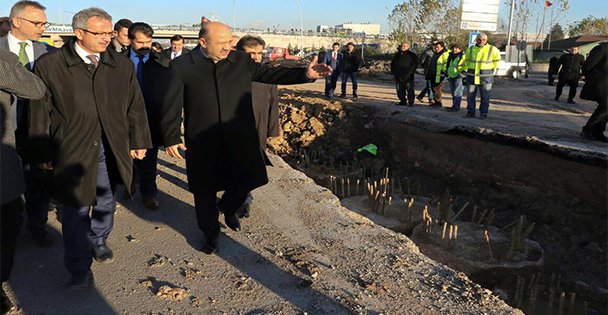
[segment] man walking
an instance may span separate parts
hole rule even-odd
[[[582,72],[585,78],[585,84],[582,89],[580,97],[583,99],[595,101],[599,104],[582,130],[582,134],[585,139],[598,141],[606,143],[608,140],[604,133],[608,119],[608,42],[603,42],[592,49],[587,59],[582,66]]]
[[[24,99],[39,99],[43,97],[46,89],[44,83],[20,63],[18,57],[6,50],[0,49],[0,99],[0,136],[1,140],[0,159],[0,203],[0,220],[1,226],[0,245],[1,249],[0,253],[1,261],[0,266],[2,283],[9,280],[12,269],[16,244],[22,222],[23,199],[22,195],[26,190],[21,166],[22,166],[15,144],[14,121],[12,106],[14,105],[11,99],[15,96]],[[14,307],[2,288],[0,298],[2,315],[8,312]]]
[[[569,53],[561,56],[559,60],[560,66],[556,91],[555,101],[559,101],[564,86],[567,85],[570,87],[568,96],[567,103],[571,104],[575,104],[573,99],[576,95],[579,80],[581,76],[581,69],[585,58],[579,54],[579,47],[573,47],[569,49]]]
[[[162,63],[159,56],[151,52],[153,31],[152,27],[146,23],[136,22],[129,27],[128,34],[130,41],[130,47],[127,51],[127,55],[133,63],[138,82],[143,95],[146,107],[146,111],[153,147],[147,150],[144,158],[140,160],[134,159],[134,173],[133,178],[138,181],[143,204],[146,208],[156,209],[160,206],[157,197],[158,188],[156,183],[157,169],[158,146],[162,145],[162,136],[160,122],[162,104],[167,87],[167,82],[168,70]]]
[[[476,109],[476,99],[477,91],[479,90],[481,97],[479,109],[480,114],[478,119],[486,119],[487,117],[490,103],[491,91],[497,67],[500,60],[500,53],[497,48],[487,43],[487,35],[481,32],[476,39],[476,45],[469,47],[466,51],[464,59],[464,65],[466,68],[466,78],[468,86],[467,105],[467,114],[463,117],[468,118],[474,118]]]
[[[277,85],[257,82],[252,82],[252,101],[254,118],[259,138],[260,150],[263,154],[267,165],[272,165],[266,155],[267,137],[279,137],[279,98]],[[236,50],[247,52],[256,63],[261,64],[263,55],[262,52],[265,46],[265,42],[263,38],[247,35],[239,39],[236,45]],[[250,209],[253,199],[250,191],[244,204],[238,213],[239,217],[249,217],[250,213]]]
[[[189,52],[190,50],[184,47],[185,39],[180,35],[174,35],[170,40],[170,47],[164,50],[161,54],[161,58],[163,61],[164,65],[168,66],[169,62],[178,57]]]
[[[340,72],[341,74],[341,97],[344,98],[346,97],[346,85],[349,78],[351,79],[353,94],[352,93],[353,98],[357,98],[358,78],[358,72],[359,68],[363,63],[362,56],[354,52],[355,45],[351,42],[346,44],[346,49],[342,53],[342,60]]]
[[[332,51],[326,53],[321,63],[325,64],[331,67],[332,71],[331,75],[325,78],[325,97],[329,98],[329,99],[333,98],[338,78],[340,75],[340,70],[343,56],[341,52],[339,52],[340,44],[336,42],[332,46]]]
[[[24,175],[27,189],[25,195],[25,207],[27,215],[26,227],[30,232],[35,244],[42,247],[51,246],[53,241],[46,228],[51,200],[47,185],[48,178],[41,169],[31,164],[26,152],[28,133],[28,114],[29,100],[15,99],[16,104],[11,107],[11,115],[16,120],[12,130],[6,130],[6,132],[14,132],[16,137],[16,144],[23,162]],[[0,50],[10,51],[16,55],[23,66],[30,70],[34,69],[37,60],[46,53],[55,49],[38,41],[41,37],[48,24],[44,6],[34,1],[19,1],[11,7],[10,18],[12,28],[6,36],[0,38]]]
[[[412,107],[414,103],[414,76],[417,65],[417,55],[411,51],[409,43],[403,41],[398,48],[398,52],[393,57],[391,63],[391,72],[394,77],[396,86],[397,95],[400,101],[397,105],[406,105]]]
[[[171,80],[165,106],[163,106],[162,124],[167,154],[173,157],[182,158],[178,148],[184,150],[187,146],[186,163],[189,189],[193,194],[198,226],[206,236],[202,251],[210,255],[216,251],[220,229],[218,209],[224,213],[226,225],[233,230],[240,231],[240,223],[236,212],[244,203],[248,193],[268,182],[265,165],[253,114],[251,91],[252,81],[274,84],[289,84],[304,83],[328,75],[331,70],[328,66],[316,63],[316,57],[307,69],[264,66],[252,60],[249,54],[231,49],[232,34],[228,26],[217,22],[210,22],[203,25],[199,34],[199,46],[186,56],[177,59],[170,63]],[[182,108],[185,114],[185,146],[181,143],[180,128]],[[216,202],[216,193],[221,190],[225,191],[220,201]]]
[[[114,25],[113,37],[110,44],[110,48],[119,53],[125,53],[128,48],[130,41],[128,37],[128,28],[132,25],[132,21],[128,19],[119,19]]]
[[[112,228],[116,204],[115,187],[118,182],[127,183],[132,182],[132,158],[144,159],[146,148],[152,148],[144,104],[132,62],[128,59],[107,51],[112,31],[111,16],[99,8],[88,8],[80,11],[73,16],[72,25],[75,36],[60,49],[47,55],[38,62],[35,72],[47,85],[47,95],[41,100],[32,103],[30,114],[31,118],[30,135],[36,143],[34,155],[42,167],[51,174],[54,186],[53,197],[62,204],[62,227],[65,249],[65,265],[72,277],[68,283],[68,289],[81,289],[93,286],[93,276],[90,269],[93,257],[100,262],[112,262],[115,256],[106,242]]]

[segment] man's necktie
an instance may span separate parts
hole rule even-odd
[[[99,62],[98,57],[95,55],[89,55],[85,56],[91,61],[91,65],[92,63],[97,69]]]
[[[143,90],[143,77],[144,57],[146,56],[140,55],[138,55],[138,61],[136,69],[136,76],[141,89]]]
[[[20,47],[19,54],[19,62],[24,66],[29,69],[30,69],[30,62],[28,56],[26,52],[26,46],[29,44],[26,42],[19,42]]]
[[[335,52],[333,54],[333,60],[335,61],[336,60],[336,56],[337,56]]]

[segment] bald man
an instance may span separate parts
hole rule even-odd
[[[265,153],[261,150],[252,107],[252,81],[273,84],[293,84],[310,82],[331,74],[331,68],[318,64],[316,59],[305,68],[268,67],[255,62],[247,53],[230,49],[233,39],[229,26],[216,22],[210,22],[203,25],[199,34],[199,45],[188,56],[176,59],[170,63],[170,82],[163,112],[162,126],[166,151],[170,156],[181,159],[180,149],[187,150],[186,161],[189,190],[193,193],[197,222],[205,237],[202,249],[207,255],[216,252],[220,230],[219,211],[224,213],[226,225],[234,231],[240,231],[240,223],[236,212],[245,202],[248,192],[267,183],[268,179],[265,166]],[[184,108],[185,146],[180,139],[180,117]],[[225,191],[220,201],[215,200],[218,191]]]

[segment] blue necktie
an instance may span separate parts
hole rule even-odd
[[[138,55],[138,61],[136,69],[136,76],[141,89],[143,92],[143,72],[144,60],[143,60],[145,56],[141,55]]]

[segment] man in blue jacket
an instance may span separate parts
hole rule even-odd
[[[341,52],[339,52],[340,44],[336,42],[332,46],[332,51],[326,53],[323,58],[321,62],[331,67],[333,71],[331,75],[325,78],[325,96],[330,99],[333,97],[336,87],[338,78],[340,77],[340,68],[342,61],[343,56]]]

